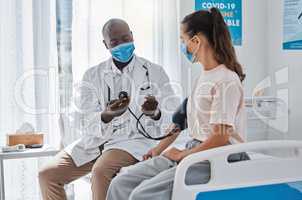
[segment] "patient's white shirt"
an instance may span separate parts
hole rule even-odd
[[[224,65],[220,65],[211,70],[205,70],[197,80],[195,84],[187,105],[188,126],[189,132],[191,137],[200,141],[205,141],[212,132],[213,125],[218,124],[222,124],[232,126],[234,130],[230,140],[232,144],[240,142],[240,138],[245,141],[246,123],[246,118],[244,102],[244,94],[242,84],[237,74],[229,69]]]

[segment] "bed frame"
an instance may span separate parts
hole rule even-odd
[[[253,200],[302,200],[302,142],[298,141],[260,141],[235,145],[231,145],[213,149],[191,155],[185,158],[178,166],[176,172],[172,200],[179,200]],[[197,185],[185,185],[185,176],[188,169],[192,165],[206,160],[211,162],[211,177],[208,183]],[[262,152],[258,158],[251,156],[251,160],[233,163],[228,163],[227,159],[229,155],[246,151],[250,156],[256,152]],[[288,152],[288,156],[269,156],[262,153],[266,151],[274,152],[284,151]]]

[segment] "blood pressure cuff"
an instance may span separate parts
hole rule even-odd
[[[174,114],[173,114],[172,118],[172,122],[178,126],[181,130],[181,131],[187,128],[187,104],[188,98],[186,98],[178,108]]]

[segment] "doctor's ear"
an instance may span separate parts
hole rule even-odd
[[[131,30],[130,32],[132,39],[133,42],[134,40],[133,32]]]

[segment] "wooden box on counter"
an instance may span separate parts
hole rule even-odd
[[[26,133],[18,133],[8,134],[7,137],[7,145],[9,146],[13,146],[19,144],[29,145],[38,144],[43,144],[43,142],[44,134],[40,133],[32,132],[28,132]]]

